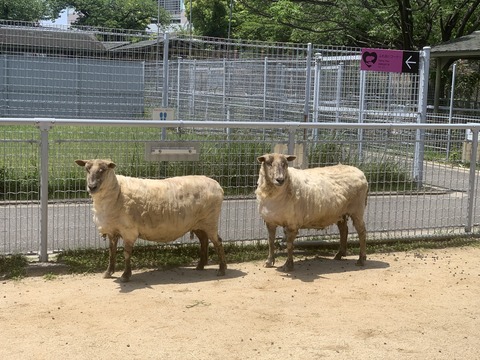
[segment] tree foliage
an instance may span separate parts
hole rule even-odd
[[[289,41],[367,47],[380,47],[413,50],[457,38],[479,29],[480,25],[480,0],[346,0],[342,1],[324,0],[237,0],[233,12],[236,24],[235,36],[246,38],[259,37],[263,40],[285,41],[287,35]]]
[[[75,22],[76,25],[81,25],[102,27],[120,29],[143,30],[150,24],[156,20],[160,11],[160,16],[159,23],[164,25],[169,23],[170,17],[168,13],[162,8],[159,9],[156,0],[65,0],[64,5],[74,8],[79,17]]]
[[[12,20],[32,22],[37,22],[40,20],[57,18],[62,8],[56,0],[2,0],[0,3],[1,19],[8,20]]]
[[[190,15],[190,5],[191,7],[191,21],[193,25],[195,33],[200,35],[214,37],[227,38],[229,34],[230,18],[230,4],[228,0],[194,0],[186,3],[186,13]]]

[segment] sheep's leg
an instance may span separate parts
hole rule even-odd
[[[347,245],[348,229],[347,216],[343,216],[341,220],[337,222],[337,226],[339,230],[340,236],[340,246],[339,250],[335,256],[334,260],[341,260],[342,258],[343,257],[347,255]]]
[[[352,217],[353,224],[358,234],[360,246],[360,252],[358,262],[357,260],[356,265],[360,266],[364,266],[365,265],[366,257],[366,230],[365,223],[363,219],[363,217]]]
[[[103,277],[106,278],[111,278],[111,277],[115,271],[116,257],[117,249],[117,245],[119,238],[118,236],[112,236],[108,235],[109,243],[109,264],[106,271],[104,272]]]
[[[275,257],[274,250],[275,252],[274,244],[276,233],[276,225],[267,223],[266,226],[267,226],[268,234],[268,243],[269,247],[268,256],[264,266],[267,267],[273,267],[275,263]]]
[[[193,231],[198,238],[200,242],[200,258],[196,268],[198,270],[203,270],[205,265],[207,265],[208,261],[208,237],[207,235],[204,231],[198,230]]]
[[[214,235],[209,236],[213,244],[219,260],[219,269],[217,273],[217,276],[224,276],[227,267],[226,263],[226,259],[224,250],[221,237],[216,233],[212,234]]]
[[[132,274],[131,265],[131,257],[133,249],[133,244],[128,242],[124,240],[124,249],[125,265],[125,269],[122,275],[120,280],[123,282],[128,282]]]
[[[284,271],[291,271],[294,269],[293,256],[293,244],[296,237],[298,233],[298,231],[299,230],[286,228],[285,235],[286,233],[287,241],[287,259],[286,263],[282,267]]]

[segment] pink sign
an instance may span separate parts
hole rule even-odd
[[[419,59],[419,52],[396,50],[374,49],[364,48],[361,55],[361,70],[387,72],[399,72],[397,73],[405,72],[418,73]]]

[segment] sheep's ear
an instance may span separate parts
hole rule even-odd
[[[296,159],[296,156],[294,155],[287,155],[286,157],[287,161],[292,161]]]
[[[87,161],[85,160],[75,160],[75,163],[80,166],[83,167],[86,165]]]
[[[263,156],[261,156],[257,158],[258,162],[263,163],[266,159],[265,155],[264,154]]]
[[[116,165],[114,162],[110,162],[109,164],[108,162],[108,168],[113,169],[117,166]]]

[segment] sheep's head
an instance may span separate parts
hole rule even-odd
[[[279,187],[283,185],[288,177],[288,162],[297,158],[293,155],[286,155],[275,153],[270,154],[266,154],[257,158],[257,159],[262,165],[262,171],[266,181],[275,185]]]
[[[116,166],[116,164],[109,160],[75,160],[75,163],[80,166],[84,167],[87,173],[87,189],[90,194],[94,194],[100,190],[102,184],[107,177],[111,170],[113,170]]]

